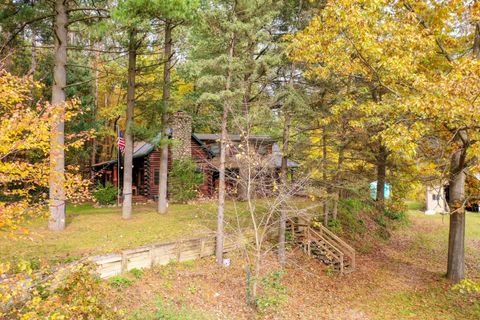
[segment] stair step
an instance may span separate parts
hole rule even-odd
[[[301,230],[298,229],[294,223],[290,222],[288,225],[288,230],[292,233],[293,237],[291,242],[299,246],[306,253],[325,264],[334,268],[334,269],[343,273],[351,273],[354,269],[355,251],[342,240],[339,238],[329,230],[322,226],[314,229],[306,224],[301,225]],[[343,253],[343,263],[341,268],[340,258],[336,257],[339,253]],[[353,257],[351,254],[353,250]]]

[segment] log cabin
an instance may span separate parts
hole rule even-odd
[[[199,186],[198,191],[200,197],[211,197],[215,195],[218,187],[219,145],[220,135],[209,133],[192,133],[192,118],[184,112],[180,111],[175,113],[172,117],[169,139],[173,140],[169,146],[169,169],[174,160],[188,157],[195,161],[198,170],[203,176],[203,183]],[[159,136],[152,141],[134,141],[132,180],[133,181],[132,190],[135,200],[157,199],[159,183],[160,151],[156,146],[160,140]],[[266,135],[251,135],[249,140],[252,151],[257,158],[262,160],[264,165],[270,168],[269,175],[274,179],[278,179],[281,162],[280,150],[274,139]],[[227,189],[230,195],[236,195],[242,161],[240,157],[242,136],[231,133],[228,137],[228,144],[226,162],[226,179]],[[96,182],[104,185],[108,182],[121,189],[123,173],[122,160],[114,159],[92,165],[95,172]],[[298,166],[294,161],[288,160],[288,166],[291,178],[293,179],[293,173]]]

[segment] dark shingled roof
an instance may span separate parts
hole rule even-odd
[[[143,157],[149,154],[155,149],[155,145],[159,143],[161,135],[159,134],[150,142],[140,141],[134,142],[133,153],[133,159]],[[196,135],[197,134],[192,133],[192,138],[213,158],[213,154],[211,151]],[[107,166],[118,161],[114,159],[112,160],[106,161],[92,165],[95,167],[100,166]]]
[[[203,133],[194,133],[194,134],[198,139],[203,140],[219,140],[221,136],[221,134]],[[250,140],[270,142],[274,142],[275,140],[270,137],[271,136],[265,135],[250,135],[249,141]],[[238,134],[228,134],[228,139],[232,141],[240,141],[242,137]]]

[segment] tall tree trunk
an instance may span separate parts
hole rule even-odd
[[[241,137],[240,143],[242,147],[239,148],[241,152],[245,152],[246,156],[250,158],[249,149],[250,145],[248,139],[249,139],[252,125],[251,120],[249,116],[251,95],[252,87],[252,78],[253,72],[249,72],[244,75],[245,90],[243,96],[243,113],[245,121],[245,131]],[[237,198],[242,201],[246,201],[249,195],[247,195],[248,189],[246,181],[249,179],[249,168],[247,168],[248,164],[244,161],[239,161],[239,182],[237,186]],[[255,64],[254,56],[255,52],[255,45],[253,41],[250,41],[248,47],[249,47],[248,52],[249,61],[248,64],[253,67]],[[250,188],[252,186],[250,183]]]
[[[284,118],[283,137],[282,156],[280,172],[280,192],[281,202],[280,211],[278,256],[279,262],[282,267],[284,267],[286,262],[285,237],[286,228],[287,212],[286,203],[288,191],[288,155],[290,135],[291,117],[290,113],[287,110],[284,114],[285,120]]]
[[[37,67],[36,50],[36,32],[32,27],[31,32],[32,32],[31,39],[31,63],[30,68],[27,74],[28,76],[32,76],[33,79]]]
[[[473,55],[474,59],[480,59],[480,22],[477,22],[475,28],[475,34],[473,48]]]
[[[323,181],[325,185],[325,189],[327,192],[327,196],[324,202],[323,206],[324,220],[323,222],[324,226],[328,226],[329,218],[329,202],[328,198],[329,188],[327,185],[327,144],[326,139],[327,141],[326,127],[323,127],[322,134],[322,148],[323,154],[322,165],[322,169]]]
[[[94,97],[94,104],[92,113],[93,115],[93,120],[95,123],[97,119],[97,115],[99,104],[99,68],[100,52],[97,50],[95,53],[94,65],[95,71]],[[90,177],[93,182],[95,176],[95,172],[93,169],[94,164],[96,163],[97,153],[97,145],[98,143],[95,135],[92,139],[92,145],[90,167]],[[94,48],[99,49],[95,43]]]
[[[280,194],[281,200],[279,226],[279,240],[278,257],[281,267],[284,267],[286,263],[286,251],[285,246],[286,239],[285,235],[286,231],[287,211],[286,205],[288,190],[288,158],[290,139],[291,114],[288,110],[284,110],[284,117],[282,154],[280,173]],[[288,85],[291,90],[294,90],[294,78],[295,64],[291,64],[290,77]]]
[[[333,203],[332,215],[332,219],[336,220],[338,217],[338,204],[340,196],[340,190],[338,186],[340,183],[341,177],[341,173],[342,165],[344,161],[345,145],[342,145],[339,151],[339,153],[336,172],[335,175],[335,187]]]
[[[162,132],[162,142],[160,148],[159,188],[158,213],[163,214],[167,213],[168,207],[167,198],[168,176],[168,151],[169,147],[168,142],[168,106],[170,98],[171,61],[172,51],[172,35],[173,25],[168,19],[165,26],[164,41],[164,62],[163,85],[161,124]]]
[[[67,74],[66,70],[67,56],[67,41],[68,37],[67,30],[68,21],[67,8],[67,0],[55,0],[55,19],[54,26],[55,44],[54,63],[52,97],[52,105],[59,109],[59,114],[53,125],[51,139],[50,162],[50,182],[49,189],[50,205],[49,203],[50,217],[48,225],[50,230],[58,231],[65,229],[65,191],[64,187],[65,183],[64,164],[65,164],[64,153],[64,110],[66,99],[65,91]]]
[[[450,220],[449,227],[448,259],[447,266],[447,278],[456,283],[464,279],[465,275],[465,225],[466,221],[464,205],[465,197],[465,184],[466,176],[465,159],[469,145],[469,140],[468,133],[464,130],[460,130],[457,134],[456,140],[462,142],[462,147],[452,154],[450,168],[449,193]],[[480,21],[475,24],[475,34],[473,42],[473,49],[472,53],[473,59],[480,59]]]
[[[135,88],[136,66],[136,58],[137,54],[136,41],[136,30],[132,28],[129,31],[129,42],[128,65],[128,81],[127,98],[126,121],[125,144],[123,185],[123,194],[122,217],[124,219],[130,219],[132,214],[132,176],[133,154],[133,138],[132,133],[133,117],[135,102]]]
[[[226,76],[225,90],[226,96],[224,97],[224,101],[221,128],[220,153],[219,176],[218,210],[217,217],[216,251],[216,260],[219,265],[223,264],[224,234],[224,220],[225,198],[226,193],[225,176],[226,145],[227,141],[227,133],[228,113],[230,109],[230,98],[228,97],[230,89],[232,73],[231,66],[233,56],[235,41],[233,33],[229,46],[228,61]]]
[[[465,275],[465,264],[464,260],[465,256],[465,211],[464,207],[465,193],[465,182],[466,178],[465,167],[465,156],[467,152],[467,146],[464,141],[461,148],[453,153],[451,157],[449,187],[449,202],[450,212],[449,235],[448,251],[447,278],[456,283],[462,280]],[[457,134],[462,140],[467,141],[467,135],[466,131],[461,131]]]
[[[386,168],[387,164],[388,152],[385,146],[381,145],[378,154],[376,158],[377,162],[377,177],[376,196],[376,200],[380,209],[384,208],[385,193],[386,177]]]

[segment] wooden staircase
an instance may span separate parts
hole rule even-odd
[[[310,224],[296,222],[291,220],[287,221],[287,232],[289,231],[292,236],[292,242],[301,247],[306,254],[315,258],[321,261],[325,264],[332,267],[342,274],[351,273],[355,268],[355,251],[352,247],[321,224],[315,226]]]

